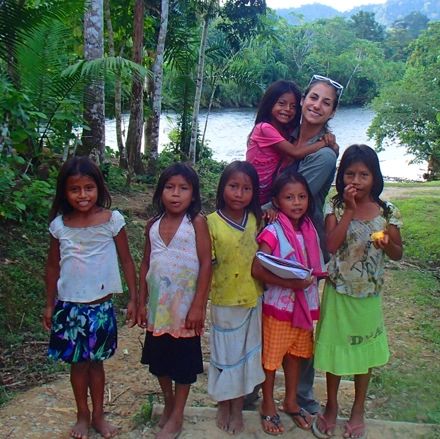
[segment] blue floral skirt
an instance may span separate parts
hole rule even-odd
[[[55,307],[52,319],[52,326],[49,344],[48,357],[55,360],[62,360],[68,363],[73,363],[89,361],[101,361],[110,358],[115,352],[117,345],[117,326],[112,300],[97,304],[89,304],[58,301]]]

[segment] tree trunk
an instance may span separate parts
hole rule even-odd
[[[161,0],[161,20],[156,51],[156,55],[152,69],[153,73],[153,88],[152,113],[151,122],[147,124],[148,130],[150,135],[148,145],[146,144],[146,148],[149,147],[149,169],[153,171],[158,156],[159,136],[161,107],[161,102],[163,78],[163,63],[168,23],[169,5],[169,0]]]
[[[101,162],[104,158],[105,142],[105,110],[104,77],[94,79],[90,84],[85,87],[84,94],[84,119],[89,129],[83,129],[82,138],[82,144],[78,149],[78,153],[84,155],[90,155],[93,149]],[[103,0],[90,0],[87,10],[84,17],[84,56],[85,60],[92,60],[102,58],[104,54],[103,21]]]
[[[204,67],[209,23],[209,13],[206,13],[204,17],[202,35],[199,52],[199,56],[197,70],[196,85],[191,128],[191,136],[189,150],[189,158],[194,164],[196,160],[196,148],[198,133],[198,120],[201,96],[203,85]]]
[[[115,79],[115,115],[116,135],[117,145],[119,153],[119,167],[126,169],[127,167],[127,163],[125,147],[122,133],[121,88],[121,80],[120,73],[118,72]],[[108,34],[109,56],[115,57],[114,36],[111,18],[110,0],[104,0],[104,10]]]
[[[130,112],[130,117],[126,142],[127,153],[129,173],[129,183],[134,173],[141,174],[144,172],[143,165],[141,159],[141,145],[143,126],[143,80],[133,72],[131,99]],[[135,4],[134,19],[133,46],[133,61],[142,65],[143,53],[144,12],[144,4],[143,0],[136,0]]]

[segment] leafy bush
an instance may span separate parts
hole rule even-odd
[[[48,181],[30,177],[21,170],[26,163],[22,157],[13,155],[8,157],[0,156],[0,220],[6,220],[20,222],[27,220],[46,220],[51,204],[51,200],[54,194],[54,176],[51,176]]]

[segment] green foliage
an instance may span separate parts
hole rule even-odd
[[[138,411],[133,417],[133,423],[135,427],[139,427],[143,425],[147,424],[151,422],[154,404],[153,401],[154,396],[150,393],[147,397],[147,401],[142,404]]]
[[[440,74],[440,60],[438,56],[438,48],[440,44],[440,22],[434,22],[413,44],[411,53],[404,76],[401,80],[386,86],[372,104],[376,114],[368,133],[375,141],[380,150],[385,146],[387,139],[400,142],[410,153],[414,154],[417,161],[430,161],[431,169],[429,178],[440,178],[440,119],[438,105],[440,101],[440,88],[438,84],[438,78]]]
[[[12,156],[8,157],[0,156],[0,220],[16,221],[21,222],[25,220],[46,220],[50,208],[51,202],[54,192],[54,182],[31,178],[23,172],[26,164],[22,158],[18,156]]]

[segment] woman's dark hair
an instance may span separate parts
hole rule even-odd
[[[363,144],[353,144],[346,149],[343,154],[340,162],[336,177],[336,186],[337,194],[332,199],[335,206],[339,207],[343,206],[344,179],[344,175],[348,167],[359,162],[365,165],[373,175],[373,185],[371,191],[371,196],[384,210],[385,216],[387,216],[389,212],[385,202],[384,202],[379,198],[384,188],[384,182],[380,167],[379,160],[376,152],[370,146]]]
[[[216,203],[216,208],[221,209],[225,207],[224,192],[226,185],[229,180],[234,173],[240,172],[248,176],[252,183],[253,189],[253,193],[251,201],[247,208],[251,212],[255,215],[257,221],[257,225],[260,225],[262,216],[262,212],[259,201],[259,177],[253,165],[245,161],[233,161],[225,168],[220,178],[217,190]]]
[[[93,179],[97,186],[98,194],[96,205],[108,209],[111,205],[111,197],[104,181],[104,178],[98,166],[87,156],[76,156],[68,160],[62,165],[57,178],[56,192],[49,215],[50,222],[59,214],[66,215],[74,210],[67,200],[66,193],[66,182],[69,177],[78,175],[87,176]]]
[[[314,210],[314,199],[306,179],[299,172],[286,170],[276,177],[271,189],[271,194],[272,198],[277,198],[280,193],[285,185],[291,183],[298,183],[302,184],[305,188],[308,195],[308,205],[306,213],[300,220],[300,224],[304,220],[305,216],[311,217]]]
[[[171,177],[181,175],[192,187],[192,200],[187,211],[187,215],[193,220],[201,210],[201,203],[199,181],[198,175],[190,165],[186,163],[176,163],[166,168],[160,175],[152,200],[153,204],[158,216],[162,215],[165,211],[164,207],[161,200],[162,194],[166,183]]]
[[[297,108],[295,116],[292,121],[288,124],[290,129],[293,129],[299,126],[301,114],[300,104],[301,100],[301,92],[298,86],[293,81],[279,80],[270,85],[264,94],[259,104],[255,121],[255,125],[261,122],[270,122],[272,118],[272,109],[280,97],[285,93],[291,93],[295,96]]]

